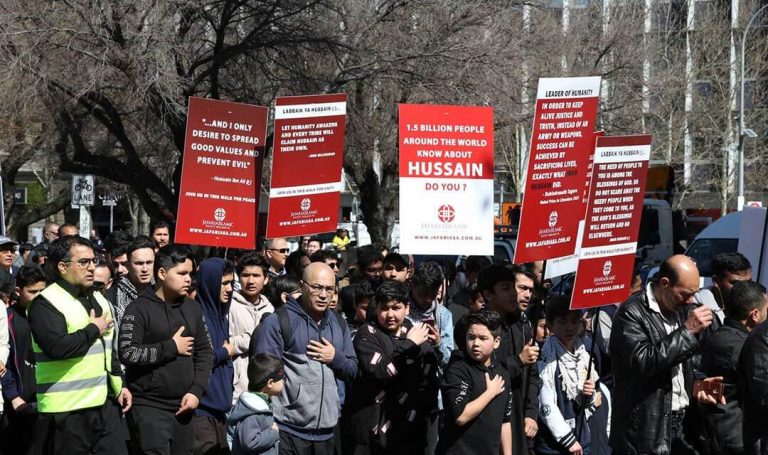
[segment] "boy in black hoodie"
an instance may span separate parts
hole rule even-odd
[[[126,308],[120,327],[119,359],[126,367],[125,375],[128,387],[135,397],[129,417],[132,438],[140,452],[146,454],[187,454],[191,452],[194,439],[192,417],[205,391],[212,366],[212,351],[210,339],[200,306],[187,297],[193,268],[192,255],[185,247],[169,244],[158,251],[154,266],[157,283],[154,290],[148,289]]]

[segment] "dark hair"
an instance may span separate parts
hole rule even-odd
[[[245,267],[256,266],[260,267],[265,277],[267,277],[270,266],[267,260],[259,253],[254,251],[251,251],[244,254],[237,263],[236,268],[236,272],[238,276],[242,273]]]
[[[112,262],[106,260],[106,257],[102,254],[98,253],[95,255],[99,262],[98,261],[95,267],[97,268],[104,267],[105,267],[109,270],[110,276],[114,276],[114,267],[112,263]]]
[[[74,228],[79,231],[79,230],[75,224],[71,223],[65,223],[60,225],[58,229],[57,234],[59,237],[64,237],[63,233],[64,229],[69,228]]]
[[[30,243],[24,242],[19,245],[19,255],[23,255],[23,254],[32,250],[34,246]]]
[[[46,282],[46,275],[40,267],[36,265],[24,265],[18,271],[15,278],[15,287],[24,288],[40,282]]]
[[[376,262],[383,261],[384,258],[379,250],[373,245],[367,245],[361,247],[357,249],[357,257],[356,262],[359,269],[361,273],[370,265]]]
[[[403,256],[398,253],[391,253],[384,257],[383,264],[384,269],[389,265],[394,265],[396,268],[405,267],[407,268],[409,266],[409,262]]]
[[[154,275],[157,276],[159,269],[162,268],[167,271],[179,264],[186,262],[186,260],[192,260],[194,265],[194,259],[192,253],[186,246],[172,244],[168,244],[159,249],[155,257],[154,266]]]
[[[498,337],[501,336],[503,320],[499,313],[495,311],[485,309],[477,313],[471,313],[466,315],[461,319],[464,319],[464,326],[467,332],[471,325],[477,324],[486,326],[494,337]],[[466,337],[466,331],[463,336]],[[465,344],[463,348],[467,348]]]
[[[376,290],[374,295],[375,303],[377,307],[381,306],[391,301],[397,301],[402,303],[408,305],[408,292],[406,287],[401,283],[394,281],[384,281]]]
[[[719,254],[712,259],[711,266],[712,276],[714,277],[723,278],[728,273],[736,273],[751,270],[751,265],[748,259],[740,253],[736,252],[727,252]]]
[[[508,282],[515,283],[515,272],[511,267],[504,265],[490,265],[490,266],[483,268],[479,273],[477,281],[477,289],[480,291],[492,290],[497,283],[502,282]]]
[[[73,246],[84,246],[93,250],[93,245],[91,241],[85,238],[78,236],[63,236],[65,237],[60,237],[50,244],[48,254],[48,258],[53,265],[63,261],[67,261],[71,259],[71,250]]]
[[[234,274],[235,270],[235,266],[234,262],[225,259],[224,262],[224,266],[222,270],[222,277],[229,274]]]
[[[330,260],[337,260],[337,262],[340,262],[337,253],[331,250],[320,249],[313,253],[310,257],[310,261],[314,263],[315,262],[320,262],[324,263]]]
[[[548,323],[552,323],[557,317],[564,317],[573,312],[580,314],[580,310],[571,310],[570,305],[571,295],[557,295],[549,300],[546,307],[546,319]]]
[[[287,274],[285,275],[281,275],[270,279],[266,290],[267,290],[266,294],[275,308],[277,308],[283,304],[280,297],[283,292],[291,294],[290,293],[301,290],[301,282],[299,278]]]
[[[522,275],[530,279],[535,283],[538,281],[536,275],[531,268],[521,265],[515,265],[511,268],[514,274],[514,281],[515,283],[518,275]]]
[[[285,269],[287,274],[290,274],[298,278],[302,278],[303,273],[301,267],[301,259],[305,257],[309,258],[309,255],[303,250],[299,249],[289,254],[285,262]]]
[[[375,295],[368,281],[364,281],[343,287],[339,292],[339,305],[342,311],[347,318],[348,321],[353,321],[356,309],[356,305],[358,305],[365,299],[371,300]]]
[[[734,284],[724,302],[724,310],[726,315],[731,318],[741,321],[747,319],[750,311],[761,308],[765,304],[766,288],[759,283],[752,281],[740,281]]]
[[[170,232],[170,226],[168,222],[161,220],[160,220],[151,224],[150,229],[150,233],[153,234],[158,229],[166,228],[169,229],[169,234]]]
[[[415,270],[412,279],[412,287],[421,287],[433,291],[438,290],[444,279],[443,271],[437,263],[432,261],[426,261],[418,265]]]
[[[279,370],[284,369],[283,361],[279,358],[266,354],[254,354],[250,356],[247,370],[248,382],[249,380],[248,391],[257,392],[264,388],[268,380]]]
[[[322,250],[323,244],[323,242],[321,238],[317,236],[311,236],[307,241],[307,243],[313,242],[317,242],[319,245]]]
[[[526,314],[528,319],[534,327],[538,321],[542,319],[547,319],[547,314],[546,307],[542,301],[537,301],[530,305],[526,310]]]
[[[105,248],[110,254],[112,258],[118,257],[127,254],[128,245],[133,241],[133,237],[129,232],[122,230],[114,231],[108,235],[104,241]]]
[[[464,270],[467,274],[472,273],[477,273],[486,267],[490,266],[493,263],[485,256],[468,256],[464,262]]]
[[[156,242],[149,237],[144,235],[139,235],[134,238],[127,247],[126,252],[129,258],[136,250],[148,248],[154,250],[156,246]]]

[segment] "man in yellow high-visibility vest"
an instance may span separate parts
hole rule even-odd
[[[66,236],[58,239],[50,245],[48,261],[57,274],[57,279],[38,295],[28,308],[28,317],[33,339],[32,345],[36,361],[37,400],[39,412],[50,414],[54,423],[51,432],[54,453],[127,455],[127,433],[120,414],[130,408],[132,400],[130,392],[122,386],[121,370],[117,355],[113,350],[113,316],[108,301],[99,293],[92,290],[96,260],[90,240],[75,236]]]

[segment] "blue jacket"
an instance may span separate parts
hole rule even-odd
[[[229,417],[228,426],[228,435],[232,437],[232,455],[255,454],[278,455],[279,432],[271,427],[275,421],[265,395],[252,392],[243,392],[234,406]]]
[[[338,318],[327,311],[318,325],[295,299],[289,297],[287,303],[279,311],[287,311],[291,328],[291,344],[284,346],[278,314],[269,315],[257,328],[252,339],[251,354],[264,353],[283,359],[286,373],[285,385],[281,394],[272,398],[274,416],[282,432],[286,431],[306,440],[326,440],[331,438],[340,414],[340,402],[336,379],[351,380],[357,372],[357,360],[348,327],[341,327]],[[336,352],[333,361],[327,365],[307,357],[307,347],[310,340],[320,341],[324,338],[334,345]]]
[[[225,262],[222,258],[209,258],[202,262],[197,273],[198,281],[198,289],[196,299],[201,306],[204,314],[213,349],[213,367],[206,392],[195,414],[214,418],[224,421],[226,413],[230,410],[233,393],[233,379],[234,373],[232,361],[223,345],[228,338],[229,330],[228,314],[230,303],[221,304],[220,295],[222,278]]]

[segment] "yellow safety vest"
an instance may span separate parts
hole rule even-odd
[[[66,412],[101,406],[105,403],[108,393],[107,381],[116,395],[120,393],[122,386],[122,381],[119,375],[113,375],[111,371],[113,335],[115,331],[110,328],[102,337],[96,339],[84,356],[66,359],[51,359],[45,355],[32,336],[32,345],[36,363],[36,385],[38,408],[40,412],[47,413]],[[90,316],[80,301],[60,286],[54,283],[43,290],[40,294],[65,317],[68,335],[90,325]],[[103,315],[107,315],[108,319],[113,317],[109,303],[99,292],[92,295],[101,307]]]

